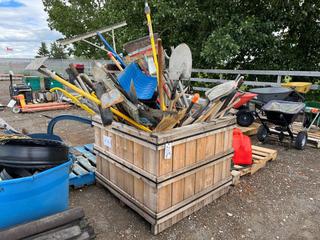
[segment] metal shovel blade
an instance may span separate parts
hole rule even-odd
[[[36,58],[31,62],[29,63],[25,69],[26,70],[33,70],[37,71],[41,68],[45,68],[44,63],[48,58],[49,57],[44,57],[42,58]]]
[[[116,104],[120,103],[124,101],[124,99],[121,94],[117,89],[113,89],[103,94],[102,95],[100,101],[101,99],[101,105],[103,109],[108,108]]]

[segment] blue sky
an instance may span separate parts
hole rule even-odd
[[[42,40],[48,44],[63,36],[61,34],[55,31],[51,31],[48,26],[46,19],[47,19],[47,15],[43,9],[43,5],[41,0],[0,0],[0,57],[17,57],[21,58],[28,57],[34,57],[36,54]],[[6,48],[13,48],[13,51],[7,52]]]

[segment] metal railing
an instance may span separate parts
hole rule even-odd
[[[223,75],[234,75],[234,77],[238,75],[251,76],[264,76],[275,77],[275,81],[271,82],[262,81],[258,81],[258,77],[256,81],[244,81],[244,85],[265,87],[266,86],[281,86],[281,81],[284,77],[288,76],[293,77],[299,77],[320,78],[320,72],[316,71],[288,71],[266,70],[235,70],[213,69],[193,69],[192,72],[195,73],[200,73],[214,75],[219,75],[219,78],[202,78],[192,77],[190,81],[192,82],[209,83],[222,83],[228,81]],[[195,90],[201,91],[205,91],[209,89],[205,87],[194,87]],[[319,85],[312,85],[311,89],[319,89]],[[233,78],[228,78],[231,79]]]

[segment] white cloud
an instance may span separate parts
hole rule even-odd
[[[48,26],[46,19],[47,19],[47,15],[43,8],[44,8],[41,0],[18,0],[15,2],[19,2],[24,5],[20,7],[0,7],[0,57],[34,57],[42,41],[48,43],[48,44],[63,36],[55,31],[51,31]],[[13,48],[14,51],[6,52],[6,47]],[[0,3],[5,2],[4,0],[0,0]]]

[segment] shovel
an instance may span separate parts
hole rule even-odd
[[[34,70],[38,71],[43,74],[50,77],[73,90],[78,93],[82,96],[85,97],[98,105],[101,105],[101,101],[96,97],[78,88],[64,79],[60,77],[48,69],[44,66],[44,62],[46,61],[48,57],[43,57],[45,58],[37,58],[26,67],[26,70]],[[148,128],[140,124],[135,121],[114,108],[110,107],[111,112],[123,119],[134,126],[142,130],[147,132],[151,132],[152,131]]]

